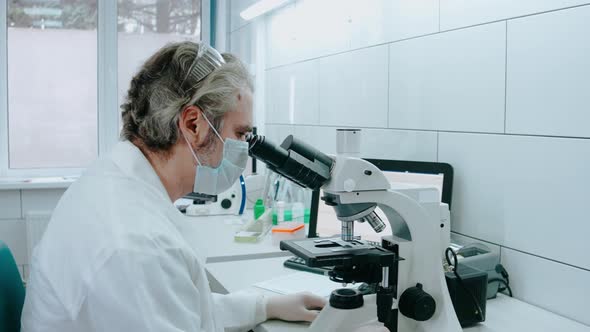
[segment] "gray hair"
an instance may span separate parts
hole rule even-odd
[[[221,130],[223,116],[227,111],[234,110],[241,95],[247,91],[253,92],[254,88],[251,76],[238,58],[226,53],[222,55],[226,63],[216,69],[203,80],[199,82],[182,82],[190,69],[201,45],[193,42],[181,42],[166,45],[148,59],[139,70],[132,80],[126,97],[125,104],[121,105],[123,124],[121,138],[131,141],[137,140],[151,151],[158,152],[166,152],[177,142],[179,133],[178,122],[181,111],[187,106],[196,105],[202,110],[217,130]],[[184,90],[182,86],[189,86]]]

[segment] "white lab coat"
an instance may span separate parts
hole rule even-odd
[[[194,250],[181,235],[175,224],[182,221],[182,215],[176,210],[158,176],[140,150],[129,142],[119,142],[109,157],[98,161],[75,183],[64,194],[55,210],[44,236],[34,251],[22,318],[22,331],[66,332],[73,331],[203,331],[248,330],[265,319],[264,301],[262,297],[249,294],[220,295],[211,293],[202,262]]]

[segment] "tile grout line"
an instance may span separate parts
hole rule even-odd
[[[388,44],[387,49],[387,67],[388,65],[387,76],[388,83],[387,92],[387,126],[391,125],[390,124],[391,101],[391,71],[391,48]]]
[[[320,60],[317,60],[317,73],[318,71],[317,80],[318,80],[317,84],[318,98],[317,97],[318,115],[317,120],[319,126],[321,123],[321,71]]]
[[[441,29],[441,0],[439,0],[438,5],[438,30],[440,33]]]
[[[489,243],[497,246],[503,248],[518,252],[522,254],[530,255],[531,256],[549,261],[555,263],[560,264],[587,272],[590,272],[590,269],[578,266],[568,263],[560,261],[522,250],[511,247],[493,242],[461,233],[460,232],[452,231],[453,233],[470,238],[480,241]]]
[[[267,123],[267,125],[288,125],[296,127],[304,126],[311,127],[343,128],[357,128],[368,129],[383,130],[402,131],[425,132],[430,132],[434,133],[438,132],[442,133],[461,134],[493,135],[502,136],[528,137],[543,138],[571,139],[582,140],[590,140],[590,137],[570,136],[550,135],[528,134],[507,133],[499,132],[488,132],[466,131],[447,130],[435,129],[404,128],[390,127],[381,127],[361,126],[339,125],[306,124],[297,124],[275,123]]]
[[[508,20],[506,20],[505,31],[505,82],[504,111],[504,133],[506,134],[507,113],[507,77],[508,69],[507,71],[508,63]]]

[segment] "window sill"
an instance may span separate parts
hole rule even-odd
[[[78,177],[46,177],[24,178],[16,178],[2,177],[0,180],[0,190],[15,190],[42,189],[64,189],[69,187],[72,183],[78,179]]]

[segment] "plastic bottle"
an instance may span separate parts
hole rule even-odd
[[[262,199],[258,199],[255,204],[254,207],[254,219],[257,220],[265,211],[264,203]]]
[[[303,203],[299,202],[296,202],[292,204],[292,220],[295,222],[304,222],[304,207]]]
[[[285,203],[284,201],[277,201],[276,203],[277,217],[277,221],[279,224],[283,222],[284,222]]]

